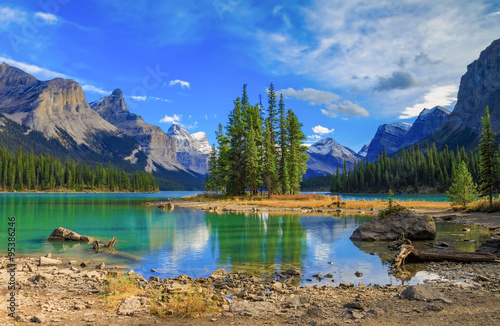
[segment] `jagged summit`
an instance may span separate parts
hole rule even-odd
[[[471,150],[475,149],[479,142],[481,130],[481,119],[484,115],[484,109],[488,105],[490,113],[493,132],[500,132],[500,39],[494,41],[484,50],[480,53],[479,58],[467,66],[467,71],[461,78],[457,98],[457,102],[454,109],[446,120],[435,133],[431,135],[422,142],[421,147],[426,143],[430,144],[435,143],[438,149],[443,149],[446,145],[451,148],[458,146],[465,146],[466,149]]]
[[[192,134],[189,132],[182,126],[178,124],[173,124],[166,133],[176,140],[177,160],[186,167],[194,171],[202,174],[206,174],[208,170],[208,157],[212,148],[208,142],[206,134],[203,132],[199,132]]]
[[[420,141],[433,133],[440,128],[444,121],[449,117],[450,111],[440,106],[436,106],[431,109],[424,109],[419,115],[415,121],[410,129],[405,136],[401,146],[407,147]]]
[[[315,176],[331,174],[336,172],[337,165],[341,171],[345,160],[348,167],[353,166],[354,162],[359,161],[362,157],[350,149],[341,145],[332,138],[325,138],[327,139],[322,139],[310,146],[306,153],[308,154],[309,158],[307,165],[308,169],[304,177],[306,178]]]
[[[97,150],[102,145],[96,136],[100,131],[113,135],[119,135],[119,130],[104,120],[89,107],[82,89],[78,83],[70,79],[57,78],[47,81],[40,81],[33,76],[13,66],[3,63],[0,67],[0,113],[10,119],[31,129],[42,132],[47,139],[54,138],[61,140],[65,146],[69,146],[69,142],[74,142],[78,145],[83,144]]]

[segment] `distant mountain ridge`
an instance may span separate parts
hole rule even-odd
[[[352,167],[354,163],[364,158],[350,149],[341,145],[331,138],[326,138],[319,141],[310,146],[306,153],[309,157],[307,164],[308,169],[304,177],[305,178],[332,174],[336,173],[337,165],[341,171],[345,161],[348,167]]]
[[[438,130],[447,119],[450,113],[450,111],[440,106],[436,106],[431,109],[423,109],[412,125],[405,123],[399,122],[381,125],[378,129],[368,148],[366,156],[370,162],[376,160],[378,154],[385,148],[386,154],[390,154],[399,150],[403,147],[408,147],[419,142]]]
[[[170,136],[176,141],[176,157],[177,161],[187,168],[201,174],[206,174],[208,171],[208,158],[212,148],[208,142],[207,135],[203,132],[199,132],[192,134],[188,132],[185,128],[178,124],[173,124],[169,129],[167,133]]]
[[[0,66],[0,140],[11,150],[15,150],[19,144],[26,150],[33,148],[36,154],[50,154],[63,160],[71,158],[91,164],[110,162],[118,167],[124,167],[128,172],[139,171],[152,171],[164,188],[173,189],[202,189],[204,178],[200,173],[188,169],[178,162],[174,139],[162,131],[159,127],[148,124],[139,116],[129,112],[120,89],[115,90],[110,96],[92,103],[92,109],[87,102],[82,88],[75,81],[58,78],[47,81],[40,81],[33,76],[19,69],[4,63]],[[106,117],[105,120],[99,113]]]
[[[500,39],[494,41],[484,50],[480,53],[479,58],[467,66],[467,72],[461,77],[457,100],[454,110],[450,114],[448,118],[437,131],[418,144],[422,147],[427,143],[431,144],[435,143],[438,150],[442,149],[446,146],[453,148],[457,146],[463,146],[468,150],[475,150],[479,142],[481,130],[481,119],[484,115],[484,110],[487,105],[489,108],[493,131],[500,132]]]

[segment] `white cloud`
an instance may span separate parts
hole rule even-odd
[[[37,12],[34,14],[35,18],[41,19],[44,23],[49,25],[53,25],[58,22],[58,17],[52,14],[43,12]]]
[[[336,94],[330,92],[318,90],[310,88],[305,88],[301,90],[296,90],[292,88],[288,88],[286,89],[279,90],[275,93],[280,93],[286,97],[298,99],[304,101],[309,101],[311,105],[315,105],[322,104],[326,105],[331,103],[341,98]]]
[[[311,136],[307,136],[307,138],[315,140],[313,139],[319,139],[323,138],[319,135],[309,135]]]
[[[135,101],[158,101],[169,102],[170,100],[162,98],[157,97],[145,96],[127,96],[131,99]]]
[[[359,105],[348,100],[346,100],[339,104],[332,104],[328,106],[326,110],[324,109],[321,110],[322,114],[333,118],[337,117],[339,113],[352,116],[363,116],[368,117],[369,115],[368,111]]]
[[[438,105],[443,106],[450,106],[454,101],[455,103],[458,89],[457,85],[448,85],[446,86],[436,87],[432,89],[427,93],[423,97],[419,102],[411,107],[406,107],[399,117],[399,119],[407,119],[415,117],[419,115],[421,111],[425,108],[431,108]]]
[[[104,90],[100,88],[96,87],[92,85],[81,85],[82,89],[85,91],[96,93],[107,96],[111,94],[111,92],[109,91]]]
[[[190,83],[186,81],[184,81],[177,79],[178,80],[174,80],[170,81],[170,86],[174,86],[174,85],[178,84],[183,88],[190,88]]]
[[[333,128],[329,129],[320,125],[318,125],[312,128],[312,129],[314,133],[323,135],[331,133],[335,130]]]
[[[25,12],[7,7],[0,7],[0,27],[6,27],[11,23],[23,24],[26,20],[26,14]]]
[[[295,30],[280,28],[269,30],[261,28],[253,34],[258,43],[263,65],[271,67],[274,73],[303,76],[318,83],[326,84],[337,93],[352,100],[378,114],[399,114],[393,109],[413,106],[416,98],[422,97],[432,90],[432,85],[458,85],[467,65],[477,58],[480,52],[494,40],[500,29],[499,11],[491,9],[491,1],[483,0],[472,1],[466,0],[420,0],[418,7],[413,0],[367,2],[363,0],[344,1],[312,0],[308,6],[301,8],[301,15],[294,17]],[[401,60],[405,58],[405,73],[401,73]],[[371,93],[377,87],[385,92]],[[352,76],[366,76],[354,80]],[[354,93],[353,89],[364,91]]]
[[[16,67],[28,73],[33,75],[39,79],[46,80],[56,78],[63,78],[67,79],[71,78],[70,76],[43,68],[30,64],[21,62],[0,56],[0,61],[6,62],[8,64]]]
[[[158,122],[163,123],[179,123],[181,119],[182,115],[173,114],[175,115],[171,116],[166,115]]]

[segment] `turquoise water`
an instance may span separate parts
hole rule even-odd
[[[253,214],[217,214],[179,208],[169,211],[142,205],[146,201],[181,197],[194,194],[194,192],[164,192],[156,194],[0,194],[0,215],[3,222],[0,228],[0,253],[7,254],[7,217],[16,216],[16,249],[18,255],[40,255],[51,252],[53,256],[89,261],[94,265],[104,260],[108,266],[113,264],[124,265],[149,278],[151,267],[157,270],[156,276],[173,277],[183,273],[195,277],[205,277],[218,268],[236,271],[243,270],[264,276],[291,268],[301,269],[304,274],[304,282],[312,285],[306,279],[319,272],[333,274],[336,282],[357,282],[385,284],[402,282],[390,275],[387,261],[391,254],[386,249],[369,244],[355,244],[348,240],[355,228],[368,221],[371,217],[352,215],[316,215],[312,216]],[[88,244],[47,242],[46,238],[59,226],[69,228],[80,234],[88,235],[103,241],[116,236],[118,240],[115,245],[116,255],[102,251],[95,255]],[[449,234],[460,233],[461,226],[446,225],[439,225],[439,239],[455,241],[457,245],[462,245],[461,238],[453,239]],[[468,250],[473,250],[481,240],[484,233],[476,231],[478,243],[467,242]],[[358,278],[353,275],[357,271],[363,272],[363,277]],[[422,281],[417,274],[411,282]]]

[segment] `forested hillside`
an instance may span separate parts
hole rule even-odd
[[[35,155],[32,149],[30,153],[23,153],[21,145],[15,154],[4,146],[0,153],[0,190],[8,191],[112,191],[151,192],[158,191],[158,185],[151,173],[142,172],[126,173],[122,167],[120,171],[109,163],[107,167],[97,163],[94,168],[84,163],[76,163],[73,159],[63,162],[59,159],[54,159],[49,155]]]

